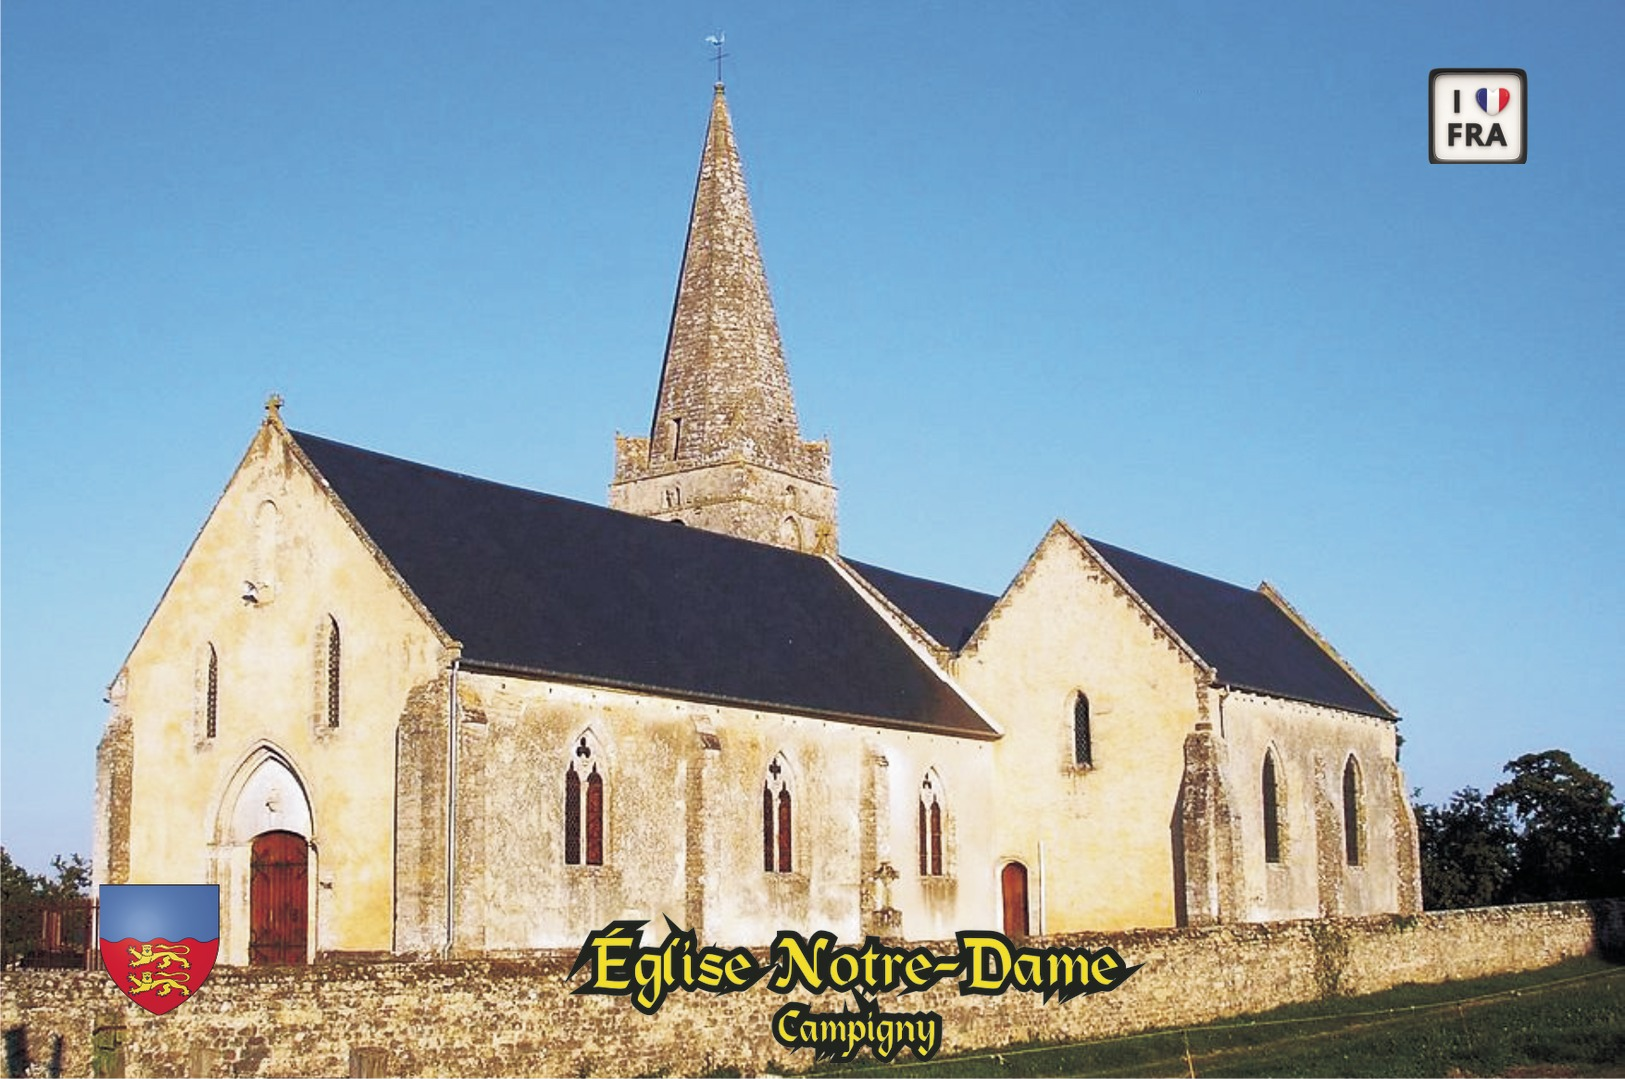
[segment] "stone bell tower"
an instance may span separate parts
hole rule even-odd
[[[697,184],[651,430],[647,438],[617,435],[610,507],[804,552],[836,552],[836,490],[831,481],[829,444],[802,440],[787,369],[721,82],[717,84]]]

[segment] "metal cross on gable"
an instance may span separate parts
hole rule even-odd
[[[729,55],[723,50],[726,40],[724,32],[720,30],[715,34],[707,37],[705,41],[715,49],[715,62],[717,66],[717,85],[721,85],[723,81],[722,72],[722,60]]]

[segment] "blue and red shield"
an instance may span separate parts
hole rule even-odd
[[[108,973],[131,1000],[153,1014],[166,1014],[191,997],[211,972],[219,949],[219,885],[103,885],[99,891],[99,947]]]

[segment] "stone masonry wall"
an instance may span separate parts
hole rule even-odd
[[[128,1075],[507,1075],[698,1074],[730,1069],[748,1073],[806,1069],[811,1053],[792,1054],[773,1042],[768,1022],[787,999],[761,985],[727,996],[674,993],[656,1016],[642,1016],[623,997],[571,996],[570,955],[553,953],[520,960],[332,962],[306,968],[221,968],[194,999],[166,1017],[153,1017],[126,1001],[103,972],[6,971],[0,1017],[14,1065],[26,1054],[33,1074],[45,1074],[57,1055],[62,1075],[90,1074],[92,1030],[120,1027]],[[1625,899],[1366,918],[1156,930],[1056,938],[1054,944],[1116,947],[1126,961],[1145,965],[1115,992],[1060,1003],[1017,991],[994,997],[959,996],[953,982],[907,998],[884,997],[883,1010],[935,1010],[943,1016],[945,1053],[1033,1041],[1085,1039],[1210,1020],[1338,995],[1366,993],[1409,982],[1437,982],[1546,966],[1569,957],[1625,948]],[[813,999],[815,1010],[839,1012],[851,998],[829,994]]]

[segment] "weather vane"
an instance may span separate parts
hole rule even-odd
[[[707,37],[705,41],[716,49],[715,60],[717,67],[717,85],[722,85],[722,61],[728,54],[724,52],[725,35],[720,29],[716,34]]]

